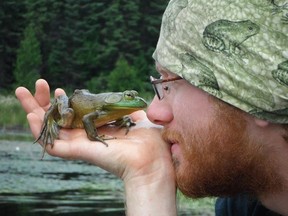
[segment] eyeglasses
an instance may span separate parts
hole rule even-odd
[[[162,83],[165,83],[178,80],[183,79],[182,77],[177,77],[165,79],[157,79],[152,76],[150,76],[150,81],[154,90],[156,95],[157,95],[158,99],[161,100],[164,98],[164,93],[163,89],[164,90],[166,91],[170,89],[168,88],[170,87],[166,86],[163,87]]]

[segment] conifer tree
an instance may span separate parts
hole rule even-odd
[[[41,56],[40,45],[38,40],[36,37],[33,25],[31,24],[29,25],[28,25],[24,32],[24,37],[20,44],[20,46],[17,52],[17,56],[16,65],[14,72],[15,82],[16,86],[23,85],[29,89],[32,90],[34,89],[34,84],[36,80],[40,77],[40,75],[39,71],[42,63]]]
[[[108,77],[109,82],[108,83],[108,87],[110,91],[119,91],[132,90],[141,91],[140,79],[139,79],[137,71],[135,67],[131,66],[123,56],[120,56],[120,57],[116,63],[114,70],[112,70]]]
[[[0,1],[0,94],[4,90],[12,90],[11,85],[14,80],[12,70],[16,60],[16,51],[19,46],[20,41],[25,25],[26,19],[25,21],[24,15],[26,12],[25,7],[25,3],[21,0],[8,0],[4,1]]]

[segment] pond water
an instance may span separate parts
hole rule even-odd
[[[1,215],[18,216],[28,216],[73,215],[83,215],[87,216],[94,215],[100,216],[125,215],[123,185],[121,181],[109,173],[89,164],[79,161],[68,161],[53,157],[46,154],[43,160],[41,160],[42,150],[37,144],[33,145],[32,142],[25,142],[0,140],[0,209]],[[211,215],[207,213],[194,214],[192,209],[181,208],[178,215]]]

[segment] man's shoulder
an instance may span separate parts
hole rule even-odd
[[[279,216],[279,214],[273,212],[266,208],[254,197],[244,194],[240,194],[240,195],[232,197],[228,197],[218,198],[216,202],[215,209],[216,216]]]

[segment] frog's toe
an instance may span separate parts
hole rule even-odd
[[[113,124],[115,125],[122,128],[122,127],[126,127],[126,130],[125,135],[127,135],[129,131],[130,127],[131,127],[136,125],[135,121],[134,123],[132,119],[130,116],[126,115],[127,116],[123,116],[121,119],[115,120],[117,121]]]
[[[57,123],[53,121],[52,123],[47,122],[43,127],[41,131],[39,137],[33,142],[35,143],[39,141],[40,141],[44,149],[46,148],[46,146],[50,144],[53,148],[54,141],[57,137],[58,138],[60,128]]]
[[[102,137],[104,136],[91,136],[93,137],[89,136],[88,135],[89,140],[94,141],[98,141],[102,143],[107,147],[108,147],[107,141],[106,143],[105,141],[106,139]]]
[[[107,147],[108,147],[108,143],[103,139],[99,137],[98,136],[97,141],[99,141],[105,145]]]

